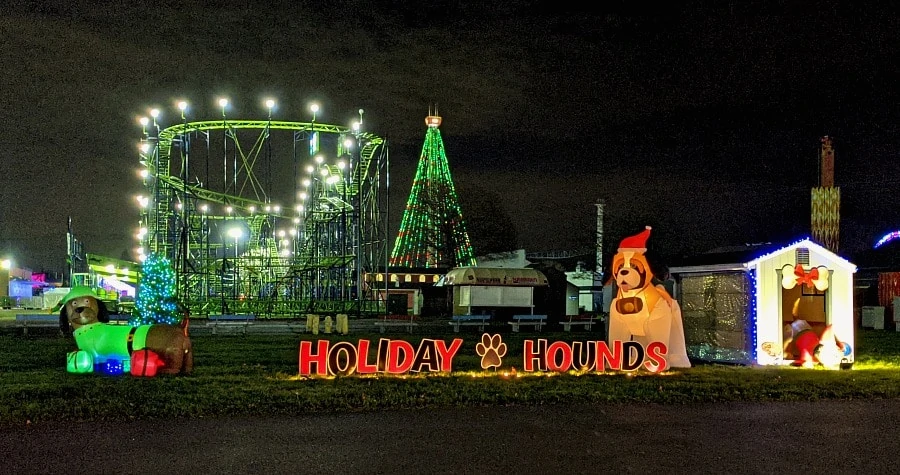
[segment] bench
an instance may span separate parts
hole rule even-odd
[[[565,332],[570,332],[572,326],[580,325],[584,325],[589,332],[594,322],[594,317],[590,315],[569,315],[567,321],[560,322]]]
[[[373,323],[378,329],[379,327],[381,333],[385,333],[387,327],[407,327],[408,332],[412,333],[415,326],[418,326],[418,323],[414,321],[415,315],[386,315]]]
[[[60,323],[59,314],[17,314],[15,320],[17,326],[23,327],[23,334],[28,335],[28,328],[43,327],[47,328],[52,327],[59,327]],[[108,324],[121,325],[127,325],[132,315],[122,314],[110,314]]]
[[[23,327],[23,334],[27,336],[29,328],[44,327],[53,327],[60,328],[60,318],[58,314],[16,314],[15,319],[16,325]]]
[[[489,323],[491,316],[489,315],[453,315],[449,324],[453,326],[455,332],[459,332],[461,326],[478,326],[480,331],[484,332],[485,326]]]
[[[127,324],[133,316],[126,314],[110,314],[109,317],[109,324]]]
[[[220,325],[224,327],[239,327],[245,335],[250,322],[255,320],[256,318],[254,314],[243,314],[239,315],[231,314],[222,314],[220,315],[209,315],[207,325],[212,327],[212,334],[217,334],[217,329]]]
[[[535,327],[537,331],[540,331],[542,327],[546,324],[547,315],[537,315],[530,314],[526,315],[513,315],[513,321],[508,322],[512,327],[512,332],[519,332],[519,327],[524,325],[526,326],[530,325]]]

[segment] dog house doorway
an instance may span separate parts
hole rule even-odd
[[[786,288],[782,284],[780,295],[780,321],[784,340],[791,336],[790,324],[800,319],[807,321],[817,335],[821,335],[826,326],[832,323],[830,308],[830,287],[821,290],[814,286],[800,283],[790,288]],[[795,352],[789,346],[785,351],[784,359],[793,359]],[[783,271],[779,269],[778,282],[783,283]],[[829,284],[831,279],[829,271]]]

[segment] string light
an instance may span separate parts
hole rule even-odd
[[[900,231],[893,231],[888,233],[878,240],[874,246],[874,248],[878,248],[883,245],[899,237],[900,237]]]
[[[759,291],[757,279],[757,275],[758,269],[754,269],[747,274],[749,278],[752,293],[750,301],[748,319],[749,317],[750,337],[751,342],[750,357],[751,361],[758,361],[758,353],[757,349],[758,345],[758,321],[757,304],[759,297]]]
[[[759,256],[744,265],[748,268],[755,268],[761,262],[766,260],[770,257],[778,254],[798,248],[808,248],[822,254],[830,255],[834,255],[834,261],[850,272],[856,272],[857,268],[854,264],[836,255],[831,251],[816,243],[807,236],[793,243],[778,249]]]
[[[418,164],[411,192],[402,218],[399,232],[390,260],[391,266],[406,267],[460,267],[477,265],[459,204],[459,200],[452,179],[439,128],[430,124],[430,116],[425,121],[429,125]],[[434,203],[430,203],[430,191],[433,187],[441,190],[444,196],[438,198],[443,205],[438,209],[434,209]],[[450,243],[449,249],[443,249],[444,246],[435,246],[435,243]]]
[[[138,293],[135,303],[135,313],[129,322],[133,326],[156,324],[178,324],[181,320],[176,297],[175,272],[167,258],[151,252],[144,261],[142,267],[142,275]]]

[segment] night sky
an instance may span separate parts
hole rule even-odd
[[[215,98],[227,95],[234,105],[230,117],[264,120],[263,97],[277,98],[276,120],[308,121],[307,104],[322,103],[321,123],[348,124],[363,107],[366,129],[388,140],[391,158],[396,230],[425,134],[424,116],[437,103],[450,166],[463,206],[477,195],[495,196],[514,224],[519,246],[531,251],[589,248],[594,244],[597,199],[605,199],[607,247],[652,224],[651,248],[668,260],[720,246],[764,241],[789,242],[810,235],[810,188],[817,186],[820,136],[833,136],[836,152],[835,181],[842,193],[841,254],[849,255],[871,246],[883,233],[900,228],[900,138],[898,12],[868,10],[849,2],[687,2],[662,10],[615,2],[603,7],[566,7],[567,2],[392,1],[381,7],[367,1],[245,2],[208,1],[106,2],[70,1],[42,7],[16,0],[0,11],[0,197],[0,253],[33,270],[63,270],[67,217],[88,252],[116,257],[133,250],[138,211],[133,197],[143,191],[137,172],[138,117],[159,106],[164,127],[179,120],[174,100],[190,100],[189,120],[216,120]]]

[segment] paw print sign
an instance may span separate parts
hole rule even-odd
[[[481,358],[481,365],[482,369],[497,368],[502,364],[502,359],[505,355],[507,351],[507,346],[503,342],[500,334],[491,335],[484,333],[480,341],[476,346],[476,352]]]

